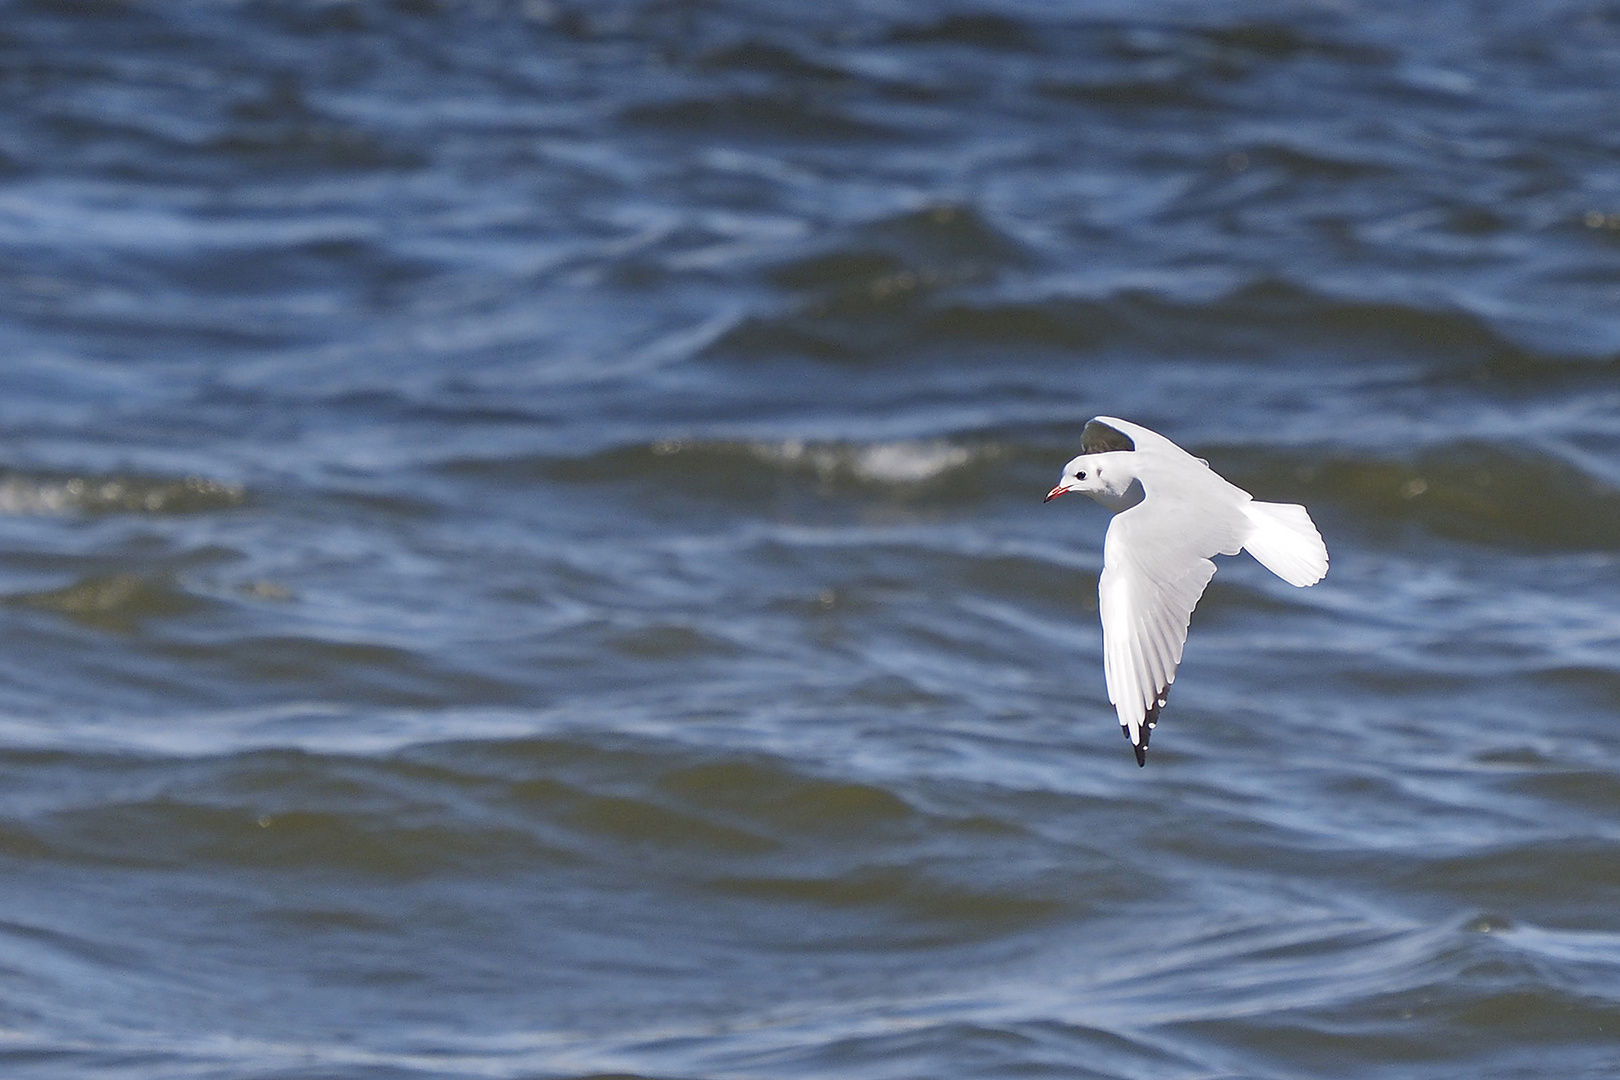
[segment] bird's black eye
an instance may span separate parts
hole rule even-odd
[[[1077,479],[1083,480],[1086,479],[1086,473],[1083,471],[1079,471],[1077,474]]]

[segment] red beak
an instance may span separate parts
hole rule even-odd
[[[1069,489],[1061,485],[1055,487],[1048,493],[1043,502],[1049,502],[1058,497],[1066,494]]]

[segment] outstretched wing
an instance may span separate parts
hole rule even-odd
[[[1144,501],[1112,518],[1104,546],[1104,567],[1099,583],[1099,604],[1104,636],[1104,667],[1109,696],[1140,765],[1145,763],[1145,750],[1181,660],[1192,611],[1216,570],[1210,556],[1219,553],[1234,554],[1241,548],[1243,527],[1232,515],[1199,499],[1154,499],[1152,488]]]

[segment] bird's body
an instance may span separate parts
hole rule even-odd
[[[1088,495],[1115,513],[1104,543],[1104,568],[1099,581],[1099,607],[1104,634],[1104,667],[1109,696],[1140,765],[1145,764],[1145,751],[1181,659],[1191,613],[1216,569],[1211,556],[1248,550],[1264,566],[1296,587],[1319,582],[1328,569],[1328,553],[1304,506],[1260,502],[1210,469],[1208,464],[1151,430],[1112,417],[1097,417],[1082,431],[1082,453],[1064,467],[1062,481],[1047,495],[1048,500],[1074,490]]]

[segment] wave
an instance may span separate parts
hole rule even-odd
[[[281,170],[408,170],[420,168],[427,164],[427,158],[415,150],[393,145],[387,140],[370,133],[343,125],[317,122],[303,122],[238,128],[212,139],[201,148],[207,152],[241,159],[251,168]]]
[[[1104,108],[1137,109],[1185,109],[1208,110],[1218,106],[1196,80],[1179,71],[1078,80],[1047,78],[1037,83],[1036,92],[1049,99],[1078,103]]]
[[[812,336],[808,323],[854,320],[865,322],[914,309],[921,301],[949,289],[990,279],[1003,270],[1031,265],[1033,255],[968,204],[942,203],[866,223],[819,242],[811,252],[799,254],[768,269],[768,278],[778,286],[804,298],[798,320]],[[718,341],[713,350],[724,353],[748,353],[748,334],[769,331],[770,318],[752,320]]]
[[[57,589],[16,593],[4,598],[4,603],[52,611],[94,628],[121,633],[129,633],[144,619],[187,615],[209,607],[207,601],[180,588],[170,579],[137,576],[133,574],[114,574],[89,577]]]
[[[962,13],[949,15],[930,23],[901,23],[888,31],[887,40],[896,44],[960,45],[1000,51],[1026,51],[1039,49],[1039,32],[1023,21],[993,13]]]
[[[1554,550],[1620,550],[1620,489],[1552,453],[1525,446],[1505,447],[1465,441],[1428,449],[1406,460],[1302,454],[1259,462],[1242,448],[1225,455],[1224,474],[1259,497],[1339,506],[1350,519],[1365,522],[1410,523],[1435,536],[1487,545]]]
[[[959,942],[977,937],[1003,934],[1046,921],[1064,911],[1067,905],[1060,899],[943,880],[922,868],[888,867],[880,869],[862,868],[814,877],[741,877],[716,879],[710,887],[720,892],[779,905],[808,905],[816,907],[890,909],[907,928],[904,943],[915,945],[932,937],[942,923],[954,927],[951,940]]]
[[[967,231],[987,231],[996,241],[965,243],[970,255],[936,235],[912,245],[854,237],[821,253],[782,263],[770,276],[792,299],[777,311],[750,316],[710,345],[706,355],[732,360],[793,358],[842,363],[935,362],[943,349],[1001,344],[1024,349],[1023,362],[1039,364],[1042,349],[1066,364],[1100,354],[1297,364],[1301,353],[1372,366],[1398,361],[1420,366],[1432,381],[1510,380],[1554,390],[1571,377],[1600,377],[1620,363],[1595,337],[1585,353],[1578,332],[1558,343],[1538,341],[1536,330],[1507,324],[1460,305],[1338,295],[1286,279],[1261,278],[1209,295],[1177,295],[1125,281],[1080,293],[1062,279],[1042,280],[1032,255],[975,219]],[[1321,161],[1323,169],[1355,166]]]
[[[198,514],[240,507],[248,501],[247,491],[241,484],[194,476],[179,479],[133,475],[53,475],[10,471],[0,472],[0,513],[52,515],[70,513],[101,514],[126,513],[149,514]]]
[[[536,463],[457,464],[458,471],[530,472],[535,466],[550,480],[568,483],[655,482],[660,489],[679,490],[691,495],[769,506],[771,497],[781,492],[785,483],[828,495],[870,493],[909,497],[953,493],[952,497],[976,497],[983,493],[978,478],[983,469],[993,469],[1004,451],[997,443],[943,439],[902,440],[867,443],[808,439],[748,440],[669,438],[642,445],[612,449],[581,458],[546,459]]]
[[[1370,447],[1358,454],[1249,445],[1193,444],[1228,479],[1265,500],[1306,503],[1316,515],[1337,514],[1343,527],[1376,530],[1408,525],[1432,537],[1498,547],[1563,551],[1620,550],[1620,489],[1562,456],[1525,445],[1507,447],[1466,439],[1436,445],[1405,458],[1387,456],[1388,447]],[[671,438],[574,457],[454,462],[452,470],[510,482],[529,482],[536,475],[567,484],[654,484],[659,491],[752,504],[781,512],[773,497],[795,489],[829,499],[875,497],[970,503],[1001,494],[1043,493],[1053,472],[1072,454],[1075,423],[996,429],[947,437],[867,442],[836,440]]]
[[[699,57],[696,66],[703,70],[759,72],[778,78],[839,82],[850,80],[853,76],[843,68],[809,59],[800,51],[780,42],[752,39],[747,39],[710,50]]]
[[[1590,905],[1620,903],[1620,840],[1597,833],[1576,832],[1553,837],[1538,835],[1521,841],[1480,847],[1460,854],[1428,856],[1413,865],[1403,882],[1409,886],[1491,909],[1506,908],[1522,912],[1527,920],[1549,925],[1569,925],[1568,914],[1591,910]]]
[[[939,440],[898,442],[858,445],[808,442],[791,438],[778,443],[747,443],[748,452],[765,462],[783,466],[790,470],[812,472],[823,483],[849,480],[862,484],[885,485],[915,485],[935,480],[974,461],[995,455],[994,447],[976,449]],[[668,448],[671,444],[655,445]]]
[[[659,130],[674,133],[710,132],[744,136],[766,135],[792,140],[867,140],[903,138],[903,133],[887,125],[859,117],[835,101],[795,92],[733,93],[627,106],[618,114],[621,123],[634,128]]]
[[[0,771],[31,791],[31,810],[8,819],[0,833],[0,849],[32,857],[151,866],[246,865],[286,869],[320,867],[361,876],[387,877],[442,872],[501,874],[510,867],[656,862],[702,891],[766,893],[811,902],[928,908],[940,919],[1022,918],[1052,906],[1046,898],[1024,903],[1016,891],[946,884],[937,872],[912,864],[908,847],[921,833],[975,843],[988,834],[985,820],[920,808],[904,793],[875,782],[820,774],[783,758],[731,754],[583,732],[570,735],[420,744],[369,756],[286,749],[263,749],[184,759],[84,751],[0,751]],[[47,766],[91,769],[102,778],[95,791],[48,791]]]

